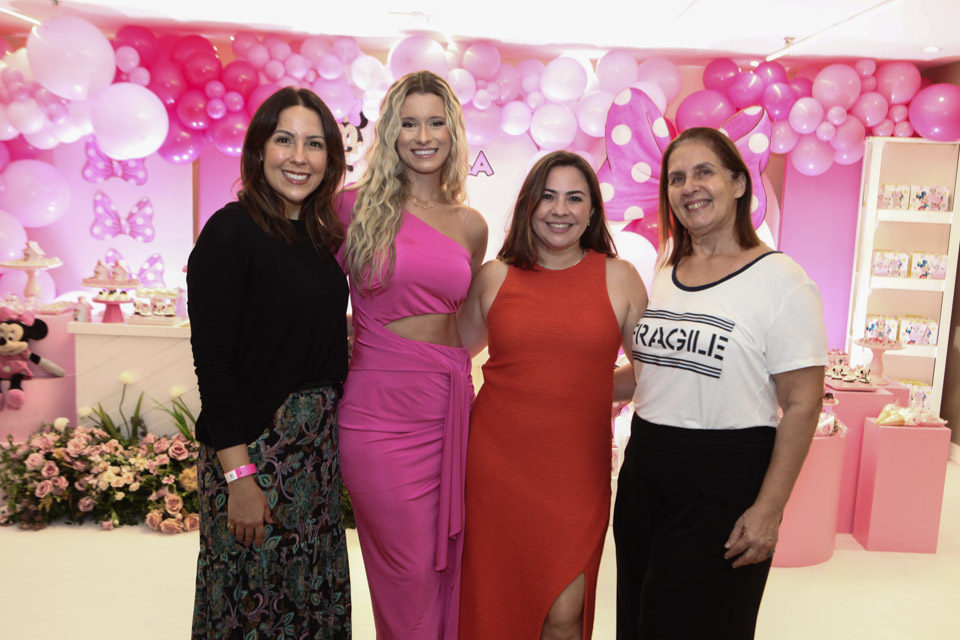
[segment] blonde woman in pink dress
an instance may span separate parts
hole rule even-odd
[[[486,251],[487,228],[481,214],[463,204],[468,171],[467,148],[461,107],[446,81],[431,72],[416,72],[397,81],[386,95],[366,171],[357,186],[345,189],[337,206],[342,220],[349,226],[343,264],[350,277],[354,333],[353,355],[339,411],[341,468],[352,499],[379,640],[454,640],[457,634],[463,515],[463,481],[469,414],[473,396],[470,359],[457,331],[456,314]]]

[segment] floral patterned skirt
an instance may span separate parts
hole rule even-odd
[[[337,390],[330,386],[292,393],[276,413],[273,426],[247,447],[251,461],[258,468],[256,479],[266,495],[275,523],[266,525],[263,545],[256,549],[239,545],[227,528],[227,485],[214,448],[202,445],[198,460],[201,525],[192,638],[282,639],[350,639],[351,615],[347,550],[340,508],[341,481],[336,416]]]

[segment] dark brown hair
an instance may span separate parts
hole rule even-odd
[[[541,158],[529,172],[522,185],[516,201],[509,230],[498,256],[502,261],[522,269],[533,269],[538,259],[535,236],[532,225],[533,214],[540,202],[550,172],[557,167],[573,167],[579,170],[587,183],[591,206],[594,213],[587,228],[580,239],[580,246],[615,258],[616,253],[610,232],[607,226],[602,197],[597,176],[586,160],[574,153],[567,151],[554,151]]]
[[[703,144],[712,150],[717,157],[722,167],[730,171],[734,179],[742,175],[745,182],[745,192],[736,200],[735,234],[738,244],[745,249],[759,246],[761,242],[753,226],[750,208],[753,195],[752,182],[749,171],[738,150],[728,136],[715,129],[706,127],[694,127],[685,130],[669,144],[663,155],[659,188],[659,237],[658,262],[666,266],[671,266],[692,252],[692,242],[689,234],[673,213],[669,203],[668,165],[673,152],[680,146],[688,142],[697,142]],[[672,238],[672,247],[668,248]]]
[[[286,217],[284,203],[281,197],[269,184],[263,170],[262,156],[266,143],[276,130],[281,112],[290,107],[303,106],[315,112],[320,119],[326,144],[327,157],[324,175],[318,188],[308,195],[301,204],[300,219],[304,221],[310,242],[321,252],[336,253],[344,239],[344,229],[334,209],[333,200],[345,173],[346,164],[341,134],[335,118],[319,97],[310,90],[286,87],[277,91],[264,101],[253,116],[244,139],[241,156],[241,176],[242,188],[238,194],[238,199],[256,223],[270,236],[292,245],[298,240],[293,225]]]

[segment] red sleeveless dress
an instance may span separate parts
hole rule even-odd
[[[537,639],[552,602],[580,574],[585,573],[584,638],[591,637],[597,577],[610,508],[612,374],[622,338],[606,287],[606,256],[590,251],[580,263],[564,270],[523,270],[511,267],[487,315],[490,360],[483,366],[484,382],[472,409],[466,471],[466,509],[459,640]]]

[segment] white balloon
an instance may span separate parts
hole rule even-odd
[[[20,133],[27,134],[35,133],[43,129],[45,122],[43,115],[37,102],[31,98],[23,100],[18,100],[10,103],[7,108],[6,116],[9,121]]]
[[[116,71],[114,50],[102,32],[89,22],[73,16],[63,16],[49,19],[33,29],[27,39],[26,49],[30,68],[40,84],[58,96],[73,100],[83,100],[93,96],[112,83]]]
[[[161,100],[150,89],[131,83],[117,83],[103,90],[94,101],[91,120],[99,146],[110,157],[119,160],[142,158],[155,153],[165,141],[169,127],[168,114]]]

